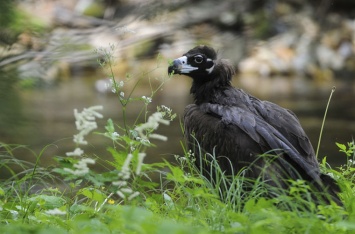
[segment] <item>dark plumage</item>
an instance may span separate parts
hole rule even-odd
[[[188,105],[185,110],[184,118],[185,134],[189,147],[199,158],[204,156],[199,154],[198,146],[206,153],[215,155],[222,170],[227,174],[235,174],[243,168],[248,167],[246,175],[251,178],[256,178],[260,176],[271,185],[287,188],[289,179],[303,179],[309,182],[316,190],[330,194],[331,199],[340,205],[341,203],[337,195],[339,188],[332,178],[321,173],[313,148],[308,138],[294,113],[273,103],[266,101],[262,101],[248,94],[242,90],[231,87],[231,81],[234,71],[231,65],[225,60],[217,59],[217,53],[209,46],[198,46],[185,53],[182,57],[175,59],[168,69],[169,74],[185,74],[193,79],[191,90],[195,104]],[[267,163],[260,155],[267,153],[275,155],[274,159]],[[197,165],[208,168],[207,162],[200,164],[201,160],[197,159]]]

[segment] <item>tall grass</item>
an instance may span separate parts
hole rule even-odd
[[[100,113],[100,107],[86,108],[82,111],[75,110],[77,133],[73,138],[73,151],[56,158],[57,164],[50,168],[42,168],[39,163],[43,152],[37,153],[27,149],[36,159],[36,163],[32,164],[17,159],[18,153],[24,154],[17,149],[26,147],[0,144],[0,170],[9,172],[9,178],[0,181],[0,233],[235,233],[350,233],[355,231],[354,165],[355,149],[353,141],[345,145],[338,143],[339,150],[348,158],[348,163],[337,170],[331,169],[323,158],[322,170],[337,179],[342,189],[341,197],[345,207],[340,207],[335,204],[316,205],[310,198],[312,193],[307,184],[302,181],[293,181],[290,190],[274,190],[260,178],[251,181],[245,175],[248,168],[228,176],[219,168],[217,155],[205,154],[209,167],[208,171],[204,171],[195,165],[196,156],[182,144],[185,154],[177,156],[175,162],[144,163],[148,147],[155,147],[151,140],[166,140],[166,137],[159,134],[159,125],[164,124],[168,125],[176,116],[169,107],[161,106],[154,113],[148,112],[148,107],[161,87],[168,79],[163,77],[158,85],[154,85],[149,78],[149,72],[142,74],[135,80],[131,76],[123,80],[116,80],[112,71],[114,59],[107,49],[100,49],[96,52],[103,54],[100,64],[109,71],[113,91],[117,96],[118,108],[121,108],[124,121],[118,124],[108,118],[104,132],[94,132],[94,136],[109,138],[112,144],[106,147],[112,158],[105,161],[97,155],[85,154],[86,136],[96,129],[96,118],[104,118]],[[131,126],[127,121],[126,108],[131,102],[141,102],[142,110]],[[140,81],[147,78],[152,91],[145,96],[137,97],[134,91]],[[95,171],[95,164],[103,165],[111,169],[104,172]],[[134,82],[133,90],[125,94],[123,88],[129,82]],[[158,175],[159,180],[153,179],[152,175]],[[267,196],[274,192],[277,196]]]

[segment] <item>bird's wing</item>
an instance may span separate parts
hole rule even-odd
[[[294,164],[301,168],[306,174],[316,181],[320,183],[319,168],[309,163],[285,137],[274,127],[268,123],[261,117],[241,108],[233,106],[225,106],[217,104],[206,103],[199,106],[205,113],[211,114],[215,116],[220,116],[221,121],[228,125],[230,124],[236,126],[246,133],[250,138],[259,143],[261,139],[269,145],[270,149],[285,152],[279,157],[286,157],[288,156],[290,160],[294,162]],[[280,158],[280,163],[284,163],[283,162],[283,158]],[[285,161],[287,161],[286,158],[284,158]]]
[[[281,107],[273,103],[266,101],[261,101],[255,98],[252,98],[251,101],[253,104],[253,106],[261,117],[283,135],[297,150],[308,162],[314,165],[318,165],[313,148],[297,117],[293,112],[287,109]]]

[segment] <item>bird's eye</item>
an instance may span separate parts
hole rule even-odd
[[[197,55],[194,57],[194,61],[197,63],[202,63],[203,61],[203,56],[199,55]]]

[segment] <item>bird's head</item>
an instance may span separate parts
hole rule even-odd
[[[217,59],[217,54],[213,48],[204,45],[200,45],[190,50],[181,57],[175,59],[169,67],[168,70],[169,75],[174,74],[183,74],[189,76],[194,79],[198,79],[201,77],[205,77],[210,75],[213,71],[215,67],[216,57]]]

